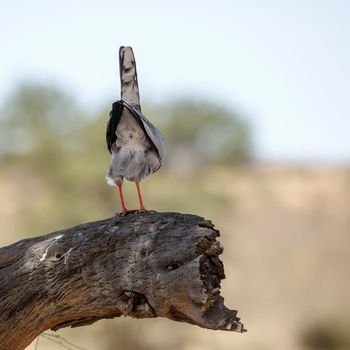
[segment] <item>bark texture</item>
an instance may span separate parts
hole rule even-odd
[[[218,256],[224,249],[216,239],[219,235],[219,231],[215,230],[212,223],[198,216],[173,213],[138,213],[84,224],[75,227],[20,241],[11,245],[0,249],[0,350],[20,350],[25,348],[42,332],[50,328],[54,330],[69,326],[75,327],[90,324],[102,318],[111,318],[126,315],[137,318],[164,317],[177,321],[191,323],[205,328],[243,332],[244,328],[235,312],[225,307],[220,292],[220,282],[224,277],[223,265]]]

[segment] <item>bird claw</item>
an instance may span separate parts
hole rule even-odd
[[[130,214],[133,214],[138,212],[138,210],[124,210],[120,212],[117,212],[116,211],[115,216],[126,216]]]
[[[126,216],[131,214],[146,213],[155,213],[158,211],[154,210],[144,209],[146,208],[143,209],[127,210],[115,213],[115,216]]]
[[[151,208],[151,210],[143,208],[144,209],[140,209],[136,211],[139,213],[154,213],[158,212],[156,210],[152,210]]]

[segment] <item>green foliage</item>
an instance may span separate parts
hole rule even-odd
[[[22,84],[9,98],[3,107],[0,120],[1,130],[0,139],[1,151],[4,153],[22,153],[27,154],[36,152],[42,154],[43,157],[58,152],[57,148],[61,148],[64,144],[62,138],[69,137],[69,133],[78,128],[81,122],[81,112],[74,103],[71,97],[57,88],[50,86]]]
[[[47,158],[58,156],[70,147],[81,153],[92,152],[98,148],[93,146],[104,147],[104,140],[105,126],[108,114],[107,110],[92,119],[82,117],[85,113],[75,105],[71,97],[57,88],[50,86],[32,85],[24,84],[10,97],[3,107],[1,115],[0,147],[2,153],[19,153],[36,155],[45,163],[51,160]],[[201,163],[238,164],[251,160],[252,146],[250,131],[247,122],[228,110],[217,105],[202,101],[179,100],[162,106],[156,106],[146,111],[146,115],[160,127],[165,138],[170,160],[180,157],[186,153],[195,158]]]
[[[185,152],[196,159],[201,163],[208,164],[233,164],[246,163],[251,159],[252,153],[252,143],[249,125],[246,121],[241,118],[227,109],[205,101],[185,100],[176,101],[154,109],[149,112],[149,114],[163,132],[169,155],[174,159],[181,155]]]

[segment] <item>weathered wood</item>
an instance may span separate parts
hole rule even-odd
[[[178,321],[191,323],[205,328],[243,332],[244,328],[236,316],[236,312],[226,308],[220,295],[220,282],[224,277],[223,265],[218,256],[222,251],[222,247],[216,239],[220,234],[211,223],[198,216],[173,213],[139,213],[80,225],[75,227],[24,240],[0,249],[0,350],[23,350],[37,335],[50,328],[54,330],[69,326],[75,327],[90,324],[102,318],[111,318],[126,315],[138,318],[155,317],[159,316]]]

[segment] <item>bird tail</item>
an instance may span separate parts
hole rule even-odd
[[[137,108],[141,111],[140,105],[140,101],[138,83],[137,76],[136,63],[132,48],[130,47],[125,47],[121,46],[119,50],[120,75],[121,87],[121,99],[128,103],[130,105]]]

